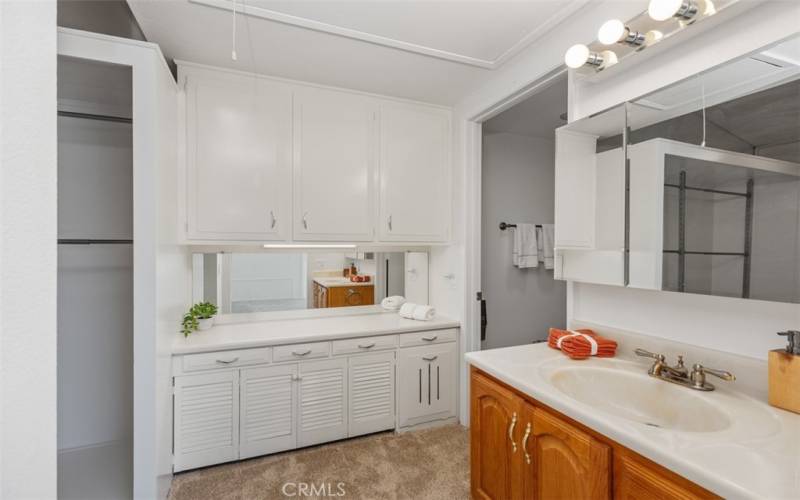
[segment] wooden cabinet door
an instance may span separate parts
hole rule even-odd
[[[370,305],[374,305],[374,286],[370,285],[371,286],[333,287],[328,290],[328,307],[344,307]]]
[[[174,377],[174,468],[175,472],[238,459],[239,429],[239,403],[238,370],[231,371]]]
[[[296,424],[297,393],[294,380],[297,375],[297,364],[242,369],[240,373],[240,455],[242,459],[295,448],[297,439]]]
[[[609,499],[611,495],[611,448],[584,432],[546,411],[525,403],[525,423],[520,425],[527,427],[527,423],[531,422],[531,434],[523,448],[524,472],[522,476],[526,499],[546,500],[551,499],[571,499],[592,500]]]
[[[291,142],[292,94],[289,86],[256,78],[227,74],[192,74],[187,75],[186,110],[187,211],[188,227],[187,236],[192,239],[233,240],[286,240],[289,236],[291,177]]]
[[[317,361],[299,362],[298,433],[297,445],[301,447],[346,438],[348,433],[347,392],[347,358],[340,358]]]
[[[684,500],[715,499],[719,497],[680,476],[667,470],[662,467],[632,453],[622,452],[615,453],[614,476],[614,498],[621,500]]]
[[[337,91],[310,88],[296,89],[294,107],[294,239],[312,241],[373,241],[374,215],[374,175],[376,159],[376,106],[370,98]]]
[[[521,433],[523,401],[512,392],[487,378],[477,374],[473,370],[471,378],[471,418],[470,422],[471,442],[471,490],[473,499],[514,500],[522,497],[522,466]]]
[[[348,359],[348,389],[349,437],[395,428],[395,351],[353,356]]]
[[[386,241],[446,241],[448,234],[450,207],[450,116],[448,111],[430,107],[400,103],[382,103],[380,114],[380,214],[378,226],[380,239]]]

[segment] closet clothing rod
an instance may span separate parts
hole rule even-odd
[[[58,245],[82,245],[105,244],[130,244],[134,243],[132,239],[58,239]]]
[[[499,229],[504,231],[508,228],[516,228],[517,226],[516,224],[512,224],[504,222],[499,223]],[[535,227],[540,228],[543,226],[540,224],[536,224]]]
[[[747,253],[737,252],[720,252],[690,251],[685,251],[681,252],[680,250],[663,250],[663,253],[678,254],[682,253],[686,255],[701,255],[724,256],[741,256],[746,257],[749,255]]]
[[[66,111],[57,111],[58,116],[59,116],[88,119],[95,120],[115,122],[124,123],[132,123],[132,119],[130,118],[121,117],[106,115],[86,113]]]
[[[664,183],[665,187],[675,188],[688,190],[705,192],[719,194],[746,197],[752,196],[748,193],[745,193],[729,191],[704,188],[693,187],[687,186],[681,187],[681,184],[676,184]]]

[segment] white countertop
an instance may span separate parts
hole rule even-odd
[[[713,432],[686,432],[653,427],[598,410],[563,393],[550,382],[548,374],[554,366],[568,369],[573,366],[614,368],[646,375],[646,365],[618,358],[573,361],[542,343],[467,353],[466,358],[469,363],[535,399],[717,494],[727,498],[800,499],[800,415],[769,406],[765,401],[735,390],[735,384],[718,383],[716,391],[700,393],[676,386],[730,413],[732,422],[730,429]],[[656,383],[670,385],[666,382],[652,380]]]
[[[349,278],[339,277],[318,277],[313,279],[313,281],[326,288],[339,287],[369,286],[375,285],[373,281],[367,282],[352,282]]]
[[[419,321],[402,318],[396,312],[383,312],[366,314],[300,319],[290,319],[216,325],[209,330],[193,332],[187,339],[182,336],[177,337],[173,345],[173,354],[183,354],[298,343],[421,331],[455,328],[460,326],[458,321],[440,315],[429,321]]]

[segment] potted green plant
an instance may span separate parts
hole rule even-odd
[[[218,308],[215,304],[207,302],[201,302],[193,305],[183,317],[182,328],[182,332],[186,338],[191,333],[197,330],[201,331],[210,329],[213,325],[214,317],[218,312]]]

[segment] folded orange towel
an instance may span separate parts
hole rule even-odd
[[[585,359],[593,355],[599,357],[611,357],[615,356],[617,345],[615,341],[598,335],[590,329],[566,330],[552,328],[549,330],[548,345],[552,348],[559,349],[572,359]]]

